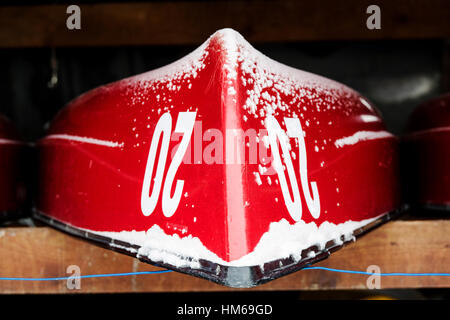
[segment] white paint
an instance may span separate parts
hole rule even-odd
[[[300,221],[302,214],[302,207],[299,189],[294,169],[287,145],[289,142],[286,133],[281,128],[277,120],[272,116],[268,116],[266,119],[266,127],[268,131],[268,135],[273,158],[273,162],[272,163],[273,167],[277,173],[286,207],[289,213],[294,221]],[[290,194],[289,188],[282,164],[281,159],[281,155],[279,150],[277,141],[279,140],[283,156],[287,169],[288,177],[292,192],[292,198]]]
[[[149,216],[155,209],[158,201],[164,175],[164,170],[168,155],[168,151],[172,129],[172,118],[169,112],[165,112],[159,119],[154,131],[149,151],[141,195],[141,211],[145,216]],[[165,217],[169,218],[174,214],[180,202],[183,190],[184,180],[177,180],[175,191],[173,196],[170,195],[174,178],[181,163],[190,141],[195,122],[196,112],[180,112],[176,122],[175,133],[183,133],[183,137],[168,168],[164,183],[162,199],[162,210]],[[155,175],[153,172],[158,146],[162,134],[162,140],[158,162]],[[151,195],[150,192],[151,181],[154,181]]]
[[[122,148],[124,145],[124,143],[115,142],[111,141],[103,140],[90,137],[85,137],[73,135],[65,134],[53,134],[45,137],[43,140],[57,139],[74,141],[91,144],[109,147],[114,148]]]
[[[299,118],[283,118],[287,129],[287,134],[282,130],[277,120],[270,114],[266,119],[266,127],[268,131],[269,140],[273,157],[273,167],[277,173],[286,207],[291,216],[294,221],[300,221],[302,214],[302,207],[299,188],[289,149],[290,149],[289,138],[297,138],[298,144],[300,178],[304,197],[308,208],[312,216],[317,219],[320,215],[320,201],[316,182],[311,182],[312,195],[310,194],[307,170],[307,159],[305,139]],[[281,146],[283,159],[285,164],[293,197],[291,197],[287,181],[282,164],[280,154],[278,147],[277,140],[279,141]]]
[[[163,176],[169,147],[172,125],[172,119],[170,113],[164,113],[161,117],[156,125],[153,135],[148,155],[146,168],[144,176],[141,197],[141,210],[144,216],[149,216],[155,210],[158,200],[162,184]],[[162,134],[162,140],[157,168],[155,174],[153,174],[153,170],[156,158],[157,149]],[[150,187],[153,180],[153,187],[150,195]]]
[[[167,172],[163,190],[163,195],[162,204],[163,214],[167,217],[171,217],[175,212],[180,202],[184,184],[184,180],[177,180],[177,181],[173,197],[170,194],[174,178],[182,161],[190,141],[195,122],[196,112],[180,112],[176,124],[175,133],[182,133],[183,135],[182,139],[177,149]]]
[[[292,138],[297,138],[298,144],[299,161],[300,179],[302,187],[304,197],[308,208],[311,214],[315,219],[319,218],[320,214],[320,200],[317,186],[316,182],[310,182],[312,192],[312,196],[309,188],[307,168],[307,158],[305,140],[302,127],[299,118],[285,118],[285,121],[288,135]]]
[[[338,148],[343,147],[347,145],[353,145],[359,142],[363,141],[381,139],[394,137],[395,136],[386,131],[359,131],[354,134],[350,136],[341,138],[336,140],[334,144]]]

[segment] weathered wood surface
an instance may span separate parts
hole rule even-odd
[[[79,265],[82,275],[157,270],[159,269],[131,257],[108,250],[47,227],[35,228],[0,228],[0,277],[62,277],[67,276],[66,270],[69,265]],[[383,273],[392,272],[427,273],[450,272],[450,220],[426,220],[424,221],[392,221],[365,235],[316,265],[333,268],[366,271],[369,265],[378,265]],[[67,290],[66,281],[33,282],[21,281],[0,281],[0,293],[78,293],[95,292],[99,293],[116,292],[157,292],[216,291],[239,290],[224,287],[205,280],[173,272],[164,274],[103,278],[81,279],[81,290]],[[346,274],[317,270],[303,270],[254,288],[244,290],[319,290],[342,289],[366,289],[367,275]],[[381,288],[429,288],[450,287],[450,277],[396,277],[381,277]]]
[[[199,44],[218,29],[228,27],[238,30],[251,42],[266,42],[373,39],[407,39],[446,38],[450,37],[450,0],[419,0],[415,1],[401,0],[380,0],[375,3],[381,7],[381,30],[369,30],[366,26],[367,15],[366,10],[372,1],[349,0],[336,2],[332,0],[304,1],[287,0],[283,1],[252,1],[236,0],[234,1],[159,1],[148,3],[113,3],[81,4],[81,30],[70,30],[66,29],[67,5],[45,5],[0,7],[0,47],[94,46]]]

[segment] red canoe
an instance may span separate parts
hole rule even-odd
[[[77,98],[61,111],[53,122],[47,136],[39,142],[41,162],[40,193],[35,216],[68,232],[95,240],[146,261],[230,286],[245,287],[265,282],[324,258],[355,236],[387,219],[399,207],[397,138],[387,131],[377,110],[363,97],[348,87],[328,79],[288,67],[272,60],[257,51],[234,30],[226,29],[217,32],[193,53],[168,66],[97,88]]]
[[[407,129],[407,133],[404,138],[404,151],[405,180],[406,192],[409,196],[409,202],[413,205],[418,205],[430,209],[439,209],[450,210],[450,93],[424,103],[415,109],[408,120]]]
[[[24,154],[25,144],[21,141],[15,128],[11,122],[3,116],[0,115],[0,221],[10,220],[18,217],[22,215],[23,204],[25,200],[25,186],[23,178],[22,166]]]

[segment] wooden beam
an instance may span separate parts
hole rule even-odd
[[[136,259],[100,247],[46,227],[35,228],[8,228],[0,229],[0,277],[56,277],[67,276],[66,270],[69,265],[79,265],[82,274],[114,273],[159,270],[155,267],[141,262]],[[423,221],[392,221],[378,228],[336,252],[328,259],[315,265],[341,269],[366,271],[369,265],[378,265],[383,273],[394,272],[425,273],[450,272],[450,220],[445,220]],[[221,286],[205,280],[174,272],[162,274],[105,278],[81,279],[81,290],[68,290],[65,281],[55,281],[37,282],[0,280],[0,293],[88,293],[133,292],[177,292],[224,291],[239,290]],[[319,270],[302,270],[257,287],[243,290],[303,290],[366,289],[367,275],[346,274]],[[429,276],[425,277],[394,277],[381,278],[381,288],[450,288],[450,277]]]
[[[351,0],[338,2],[331,0],[305,1],[252,1],[237,0],[233,1],[170,1],[146,3],[106,3],[81,5],[81,30],[67,30],[66,25],[66,5],[49,5],[6,7],[0,7],[0,47],[7,48],[12,47],[107,46],[134,45],[162,45],[199,44],[215,31],[221,28],[230,27],[240,32],[251,42],[275,42],[298,41],[378,39],[418,39],[450,37],[450,0],[419,0],[415,1],[401,0],[380,0],[376,2],[381,8],[381,30],[367,30],[366,25],[367,14],[365,9],[373,2],[368,0]]]

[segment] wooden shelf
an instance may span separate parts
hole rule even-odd
[[[69,265],[78,265],[84,275],[91,274],[147,271],[160,269],[128,256],[105,249],[47,227],[0,228],[0,277],[62,277],[67,276],[66,270]],[[450,272],[450,220],[424,220],[422,221],[392,221],[376,229],[336,252],[329,258],[315,265],[331,268],[366,271],[369,265],[378,265],[383,273],[392,272],[427,273]],[[234,289],[221,286],[205,280],[175,272],[162,274],[103,278],[81,279],[81,290],[67,290],[66,281],[31,282],[27,281],[0,281],[0,293],[89,293],[132,292],[188,292],[244,290],[322,290],[345,289],[366,289],[367,275],[345,274],[319,270],[303,270],[251,289]],[[404,277],[394,276],[381,278],[381,288],[450,288],[450,277],[429,276],[423,277]]]
[[[148,3],[113,3],[81,4],[81,30],[67,30],[66,25],[66,5],[40,5],[0,7],[0,47],[34,47],[152,45],[200,44],[216,30],[226,27],[237,29],[249,42],[269,42],[339,40],[411,39],[450,38],[450,2],[446,0],[398,0],[393,3],[389,0],[380,0],[376,3],[381,7],[382,25],[380,30],[370,30],[366,28],[367,8],[373,2],[368,0],[350,0],[337,3],[333,0],[303,1],[286,0],[282,1],[252,1],[237,0],[233,1],[159,1]]]

